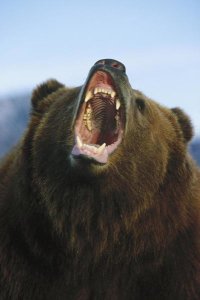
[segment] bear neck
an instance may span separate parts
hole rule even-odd
[[[32,177],[25,161],[15,165],[20,175],[25,174],[23,178],[19,176],[14,183],[19,191],[13,198],[22,197],[15,200],[18,207],[18,217],[26,215],[23,219],[24,233],[28,243],[36,238],[35,231],[41,231],[40,240],[35,240],[36,249],[41,248],[44,252],[46,247],[42,241],[48,236],[49,243],[57,246],[48,248],[56,255],[65,248],[65,256],[75,253],[79,263],[83,256],[88,256],[88,261],[92,260],[99,263],[103,257],[110,261],[126,260],[127,264],[133,259],[138,261],[147,257],[162,259],[165,253],[180,231],[190,227],[189,217],[191,209],[195,209],[190,202],[191,196],[191,186],[194,179],[191,173],[191,163],[186,159],[178,170],[170,170],[174,175],[173,182],[167,177],[157,189],[146,192],[145,183],[139,187],[128,180],[120,180],[120,176],[114,177],[109,172],[95,181],[72,182],[69,174],[64,186],[60,181],[53,186],[49,181]],[[183,192],[182,187],[184,183],[186,187]],[[37,219],[43,220],[38,225]],[[22,167],[26,172],[21,172]],[[115,255],[109,256],[114,251]],[[31,204],[32,210],[28,208]],[[174,182],[176,187],[174,191]]]
[[[63,190],[59,184],[54,190],[44,184],[42,188],[39,192],[40,201],[44,209],[48,211],[48,216],[57,235],[62,238],[66,245],[66,252],[75,252],[77,256],[81,259],[85,254],[98,260],[109,253],[113,253],[113,248],[115,248],[116,256],[117,261],[122,256],[137,258],[152,255],[163,257],[164,253],[181,230],[185,230],[189,225],[190,221],[184,212],[194,209],[190,207],[190,186],[192,182],[190,168],[190,164],[184,162],[179,170],[174,172],[173,183],[167,177],[157,190],[145,192],[145,188],[138,190],[134,185],[129,182],[124,181],[120,182],[119,179],[111,180],[110,173],[99,179],[94,181],[72,182],[69,178],[69,184],[66,184]],[[188,189],[184,189],[184,194],[182,188],[184,182],[187,183]],[[176,182],[176,190],[174,190],[174,182]]]

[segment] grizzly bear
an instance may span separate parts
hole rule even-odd
[[[33,92],[31,116],[27,130],[20,141],[2,161],[0,169],[0,300],[6,300],[174,300],[200,300],[200,171],[188,153],[187,146],[193,135],[192,125],[187,115],[179,108],[169,109],[162,106],[131,87],[123,63],[110,59],[104,59],[95,63],[91,69],[84,86],[69,89],[55,80],[50,80],[40,86]]]

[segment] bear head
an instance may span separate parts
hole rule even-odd
[[[51,202],[51,211],[61,211],[71,202],[66,199],[78,199],[79,191],[87,199],[92,199],[88,194],[88,190],[93,194],[93,198],[113,199],[119,202],[120,216],[122,210],[132,212],[138,207],[137,213],[151,206],[156,194],[162,195],[168,193],[168,198],[172,197],[174,190],[173,185],[176,181],[176,193],[182,193],[183,182],[187,182],[189,174],[187,144],[192,137],[192,127],[188,116],[179,108],[169,109],[148,98],[142,93],[132,88],[127,77],[125,66],[120,62],[109,59],[104,59],[95,63],[91,69],[84,85],[76,88],[68,88],[54,80],[50,80],[37,88],[32,94],[32,112],[29,129],[26,134],[23,147],[24,155],[28,162],[30,176],[35,187],[46,201]],[[66,208],[66,215],[69,208]]]

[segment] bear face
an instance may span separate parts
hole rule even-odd
[[[68,89],[56,81],[50,81],[40,87],[34,92],[32,100],[33,108],[31,125],[26,140],[34,145],[25,147],[34,149],[31,154],[37,178],[41,177],[47,182],[54,173],[50,186],[57,181],[62,182],[69,176],[82,177],[86,180],[101,174],[113,174],[110,178],[118,178],[117,173],[121,173],[126,182],[129,178],[128,174],[134,174],[132,184],[140,189],[155,192],[163,181],[170,167],[176,169],[177,165],[181,165],[184,161],[187,149],[187,142],[192,138],[192,127],[188,117],[179,109],[168,109],[151,100],[138,91],[132,89],[125,72],[125,67],[117,61],[115,66],[112,60],[100,60],[93,66],[84,85],[80,88]],[[51,163],[56,161],[56,167]]]
[[[169,185],[176,185],[176,192],[180,197],[183,193],[182,183],[188,181],[190,172],[187,166],[187,142],[192,138],[192,127],[186,114],[179,109],[169,109],[162,106],[132,88],[129,82],[123,65],[118,62],[113,67],[113,60],[101,60],[96,63],[90,71],[85,83],[82,87],[69,89],[54,81],[50,81],[40,87],[34,92],[32,100],[33,105],[32,118],[25,140],[24,150],[31,149],[28,158],[32,167],[31,174],[34,183],[46,204],[50,214],[54,216],[57,225],[62,232],[67,225],[65,221],[69,212],[69,206],[74,197],[80,201],[75,208],[77,223],[82,223],[81,218],[87,219],[90,233],[90,242],[94,243],[93,239],[97,231],[92,228],[93,210],[89,215],[87,205],[92,206],[85,199],[103,203],[111,205],[117,201],[118,211],[111,227],[120,227],[113,239],[114,244],[118,241],[121,231],[128,230],[132,231],[133,214],[137,218],[159,202],[159,209],[166,210],[163,219],[177,217],[181,210],[181,204],[175,202],[170,210],[165,208],[166,202],[160,202],[160,198],[174,198],[174,188]],[[162,233],[153,242],[155,247],[156,240],[158,248],[163,243],[167,234],[173,237],[176,233],[175,229],[167,228],[159,224]],[[94,248],[101,248],[99,246],[105,238],[106,229],[102,226],[101,233],[102,237]],[[146,249],[151,246],[149,238],[145,245]],[[77,234],[77,244],[79,244],[79,235]],[[181,183],[178,178],[182,174]],[[62,225],[57,219],[63,220]],[[179,224],[176,220],[178,231]],[[108,220],[107,212],[104,212]],[[80,213],[80,202],[82,212]],[[124,195],[122,191],[127,191]]]
[[[192,137],[192,127],[188,116],[179,108],[167,109],[131,87],[123,63],[109,59],[97,61],[91,69],[84,86],[69,89],[55,80],[50,80],[37,88],[32,94],[32,110],[29,124],[24,136],[16,148],[10,153],[0,169],[0,229],[0,284],[3,300],[10,297],[14,299],[106,299],[169,300],[176,299],[199,300],[200,256],[199,236],[200,194],[200,173],[187,152],[187,145]]]

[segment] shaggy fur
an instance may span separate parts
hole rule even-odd
[[[40,86],[32,93],[32,111],[28,127],[20,142],[2,161],[0,169],[0,300],[7,300],[56,300],[130,300],[200,300],[200,172],[187,152],[187,144],[192,136],[192,128],[188,117],[179,109],[168,109],[151,100],[138,91],[132,89],[126,79],[121,79],[120,70],[111,70],[116,84],[124,90],[124,98],[126,110],[126,124],[122,142],[109,157],[108,163],[100,165],[86,159],[74,159],[71,154],[74,143],[74,121],[83,87],[67,88],[53,79]]]

